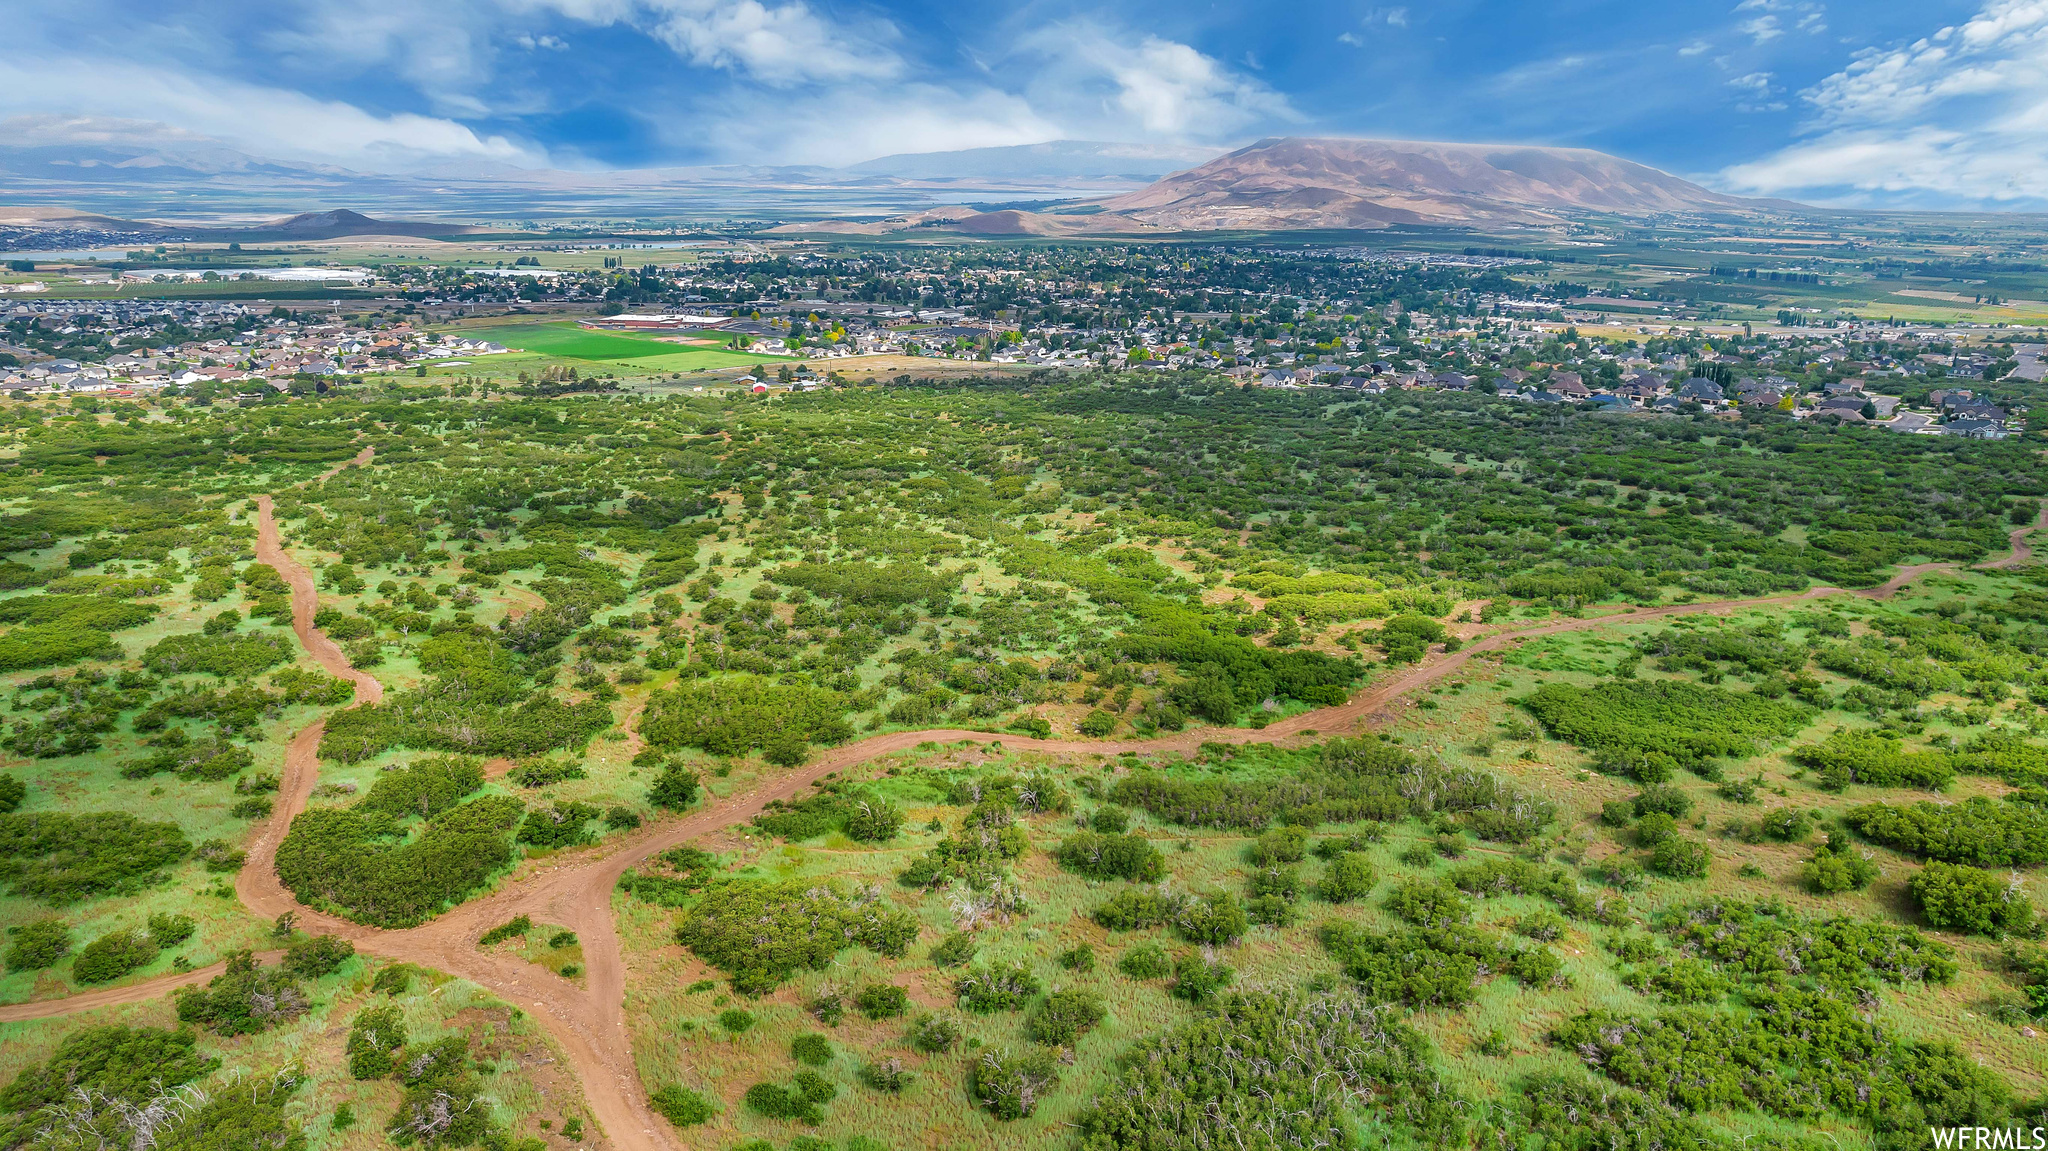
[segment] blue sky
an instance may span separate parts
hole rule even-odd
[[[2048,0],[1559,0],[1549,3],[1310,0],[1036,0],[1001,4],[972,0],[69,0],[63,5],[1,0],[10,36],[0,59],[0,139],[214,141],[253,154],[387,172],[480,162],[583,168],[729,163],[848,163],[879,155],[1070,138],[1223,148],[1278,133],[1568,144],[1605,150],[1731,190],[1843,203],[2048,205]]]

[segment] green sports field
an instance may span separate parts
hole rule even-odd
[[[726,348],[693,348],[637,333],[600,332],[583,329],[572,323],[550,322],[467,329],[462,334],[499,343],[509,348],[564,358],[625,365],[637,370],[664,372],[747,365],[789,358],[736,351]]]

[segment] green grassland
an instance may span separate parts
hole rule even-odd
[[[983,733],[965,745],[919,747],[837,772],[809,805],[705,837],[719,877],[757,895],[780,883],[874,892],[873,912],[916,928],[898,956],[849,944],[762,987],[677,941],[703,897],[615,893],[635,1054],[645,1087],[696,1091],[716,1113],[679,1136],[692,1145],[958,1147],[1072,1145],[1132,1052],[1229,1004],[1176,997],[1176,976],[1126,976],[1117,961],[1141,945],[1229,965],[1235,989],[1356,997],[1366,968],[1326,924],[1393,939],[1415,912],[1394,893],[1490,862],[1562,877],[1514,894],[1467,897],[1488,970],[1447,1002],[1397,1003],[1385,1015],[1418,1037],[1389,1101],[1429,1077],[1467,1118],[1453,1135],[1392,1107],[1346,1103],[1348,1146],[1479,1146],[1492,1126],[1566,1138],[1525,1107],[1534,1081],[1608,1091],[1618,1081],[1556,1036],[1591,1012],[1644,1020],[1674,1009],[1648,980],[1683,958],[1673,918],[1709,900],[1780,900],[1788,915],[1915,931],[1953,953],[1950,979],[1734,977],[1692,1006],[1709,1022],[1757,1025],[1765,993],[1840,996],[1902,1043],[1947,1043],[1998,1085],[1945,1118],[2000,1118],[2047,1090],[2028,975],[2007,960],[2040,944],[1937,929],[1911,886],[1924,860],[1849,831],[1852,808],[1983,796],[2024,820],[2046,744],[2048,584],[2039,567],[1973,572],[2045,496],[2032,443],[1960,443],[1729,420],[1559,420],[1457,397],[1404,397],[1394,404],[1242,391],[1189,377],[846,390],[791,397],[468,399],[428,390],[207,410],[138,425],[79,418],[45,403],[8,405],[0,479],[0,650],[43,612],[108,613],[33,596],[95,596],[156,609],[87,658],[0,673],[9,772],[28,785],[23,814],[117,812],[175,825],[186,842],[248,843],[236,782],[278,772],[289,735],[325,713],[329,735],[309,823],[374,814],[373,794],[447,757],[512,760],[450,802],[588,812],[579,841],[491,841],[504,860],[444,898],[455,903],[609,847],[629,822],[668,819],[648,792],[678,768],[718,800],[772,784],[825,747],[872,734],[955,726]],[[1113,801],[1155,853],[1173,896],[1252,898],[1260,833],[1289,824],[1356,852],[1376,876],[1362,899],[1322,899],[1332,862],[1309,854],[1279,923],[1203,939],[1193,927],[1105,928],[1094,913],[1132,883],[1073,871],[1053,853]],[[377,709],[267,699],[251,721],[173,714],[165,726],[249,753],[237,776],[123,771],[164,746],[147,716],[197,691],[283,693],[287,668],[309,671],[254,560],[247,497],[271,491],[286,542],[319,580],[323,625],[388,691]],[[0,928],[61,916],[74,953],[0,977],[0,1003],[71,995],[84,943],[169,913],[193,917],[196,934],[111,985],[277,944],[230,896],[233,875],[189,855],[124,890],[62,902],[0,893]],[[310,1079],[292,1113],[314,1148],[380,1146],[399,1085],[349,1077],[343,1043],[377,971],[360,959],[311,983],[309,1013],[246,1040],[200,1039],[238,1071],[302,1064]],[[473,987],[425,976],[398,1000],[419,1036],[464,1030],[500,1132],[529,1138],[567,1119],[574,1090],[523,1020]],[[1688,1145],[1884,1146],[1897,1136],[1868,1113],[1657,1101],[1638,1118]],[[1231,754],[1190,733],[1169,753],[1150,741],[1214,724],[1243,737],[1497,633],[1556,624],[1582,628],[1501,643],[1366,720]],[[1839,731],[1879,736],[1955,775],[1940,792],[1833,777],[1809,760]],[[1048,1055],[1054,1075],[1027,1116],[1002,1120],[973,1099],[975,1070],[999,1052]],[[172,1021],[163,1002],[0,1028],[0,1083],[88,1023]],[[1003,851],[926,888],[898,879],[981,817],[1016,826]],[[639,368],[648,340],[530,324],[533,354]],[[222,612],[221,634],[284,640],[280,663],[177,671],[161,651],[197,650]],[[1956,564],[1883,601],[1845,592],[1693,616],[1654,609],[1880,584],[1899,563]],[[955,981],[996,964],[1018,964],[1041,985],[1015,1012],[964,1010]],[[1060,991],[1099,995],[1105,1017],[1060,1049],[1033,1040],[1029,1021]],[[762,1114],[747,1094],[811,1070],[837,1088],[811,1124]],[[1821,895],[1801,877],[1825,834],[1877,869],[1866,885]],[[581,947],[540,923],[492,947],[578,980]],[[1748,745],[1663,761],[1668,735],[1739,719]],[[1127,754],[1051,755],[1003,748],[1020,735],[1085,733],[1129,747]],[[900,808],[901,826],[860,839],[848,803],[862,795]],[[954,1020],[962,1036],[944,1053],[907,1042],[920,1013]],[[368,826],[385,845],[428,843],[430,821],[406,813]],[[854,1003],[861,988],[904,987],[907,1014],[871,1020]],[[979,903],[970,963],[944,967],[931,956]],[[1704,846],[1705,875],[1681,877],[1651,839]],[[1172,797],[1198,794],[1235,815],[1188,824]],[[975,803],[1005,776],[1029,779],[1034,798]],[[791,1041],[816,1032],[831,1044],[822,1065],[794,1059]],[[890,1058],[914,1077],[896,1093],[869,1085]],[[368,445],[375,462],[294,489]],[[36,755],[83,725],[98,745]],[[2041,904],[2038,863],[2022,863],[2018,891]],[[1647,957],[1622,959],[1621,939],[1649,936]],[[836,1024],[813,1010],[831,992],[844,1001]],[[1087,943],[1092,971],[1058,960]],[[1806,812],[1784,838],[1764,824]],[[343,1099],[363,1120],[333,1129]]]
[[[638,373],[666,374],[785,361],[790,358],[744,352],[730,347],[730,339],[714,332],[713,339],[725,342],[725,347],[692,347],[638,333],[595,331],[581,328],[572,323],[552,322],[462,329],[463,336],[489,340],[513,348],[563,360],[605,364]]]

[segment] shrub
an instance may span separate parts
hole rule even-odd
[[[1119,878],[1139,882],[1153,882],[1165,875],[1164,857],[1145,838],[1134,835],[1104,835],[1092,832],[1080,832],[1063,841],[1053,853],[1064,869],[1095,879]]]
[[[1676,821],[1669,815],[1659,812],[1651,812],[1638,820],[1635,830],[1635,839],[1638,844],[1645,847],[1654,847],[1666,841],[1676,834]]]
[[[874,843],[884,842],[894,838],[900,830],[905,818],[901,809],[889,801],[870,795],[851,796],[845,803],[845,831],[849,837],[859,842]]]
[[[26,785],[11,773],[0,773],[0,814],[11,813],[19,809],[27,794]]]
[[[859,1070],[858,1075],[863,1084],[875,1090],[895,1095],[906,1089],[915,1078],[914,1074],[904,1067],[900,1058],[892,1057],[863,1064]]]
[[[125,813],[0,813],[0,877],[6,880],[11,894],[63,907],[89,897],[132,893],[164,880],[162,869],[183,859],[192,848],[176,823],[143,821]]]
[[[1123,807],[1112,804],[1105,804],[1095,810],[1090,817],[1088,826],[1097,833],[1108,835],[1117,835],[1125,832],[1129,824],[1129,812]]]
[[[1191,900],[1184,903],[1174,922],[1181,936],[1190,942],[1217,945],[1231,943],[1243,935],[1248,926],[1248,920],[1244,910],[1235,897],[1226,892],[1211,894],[1199,900]]]
[[[913,1024],[909,1034],[910,1043],[919,1050],[928,1053],[942,1053],[951,1049],[961,1039],[961,1029],[949,1019],[926,1013],[919,1016]]]
[[[1661,753],[1688,767],[1714,757],[1745,757],[1801,730],[1811,719],[1813,711],[1801,704],[1678,681],[1608,681],[1588,688],[1565,684],[1546,684],[1521,701],[1555,737],[1587,748],[1628,753]]]
[[[688,808],[697,800],[701,782],[696,774],[678,765],[671,765],[664,768],[650,787],[647,796],[648,802],[654,807],[666,810],[680,811]]]
[[[1092,918],[1105,929],[1113,931],[1126,931],[1157,927],[1173,920],[1181,911],[1185,901],[1180,895],[1164,890],[1129,888],[1119,892],[1092,913]]]
[[[1175,959],[1169,993],[1175,997],[1194,1003],[1206,1003],[1233,982],[1235,973],[1231,967],[1207,954],[1188,952]]]
[[[976,948],[973,936],[965,932],[956,932],[947,936],[930,949],[929,958],[934,965],[943,968],[962,966],[972,960],[976,952]]]
[[[162,948],[173,947],[184,942],[196,932],[197,923],[191,917],[179,914],[156,913],[147,918],[148,933],[152,941]]]
[[[802,1063],[813,1066],[823,1066],[831,1061],[833,1053],[830,1041],[825,1035],[814,1033],[805,1033],[791,1039],[791,1053],[793,1058]]]
[[[73,967],[73,976],[78,982],[87,984],[108,982],[121,977],[149,963],[157,957],[159,948],[148,936],[122,929],[100,936],[81,949]]]
[[[70,929],[61,919],[46,917],[7,929],[12,941],[6,954],[6,964],[9,971],[39,970],[51,966],[70,951]]]
[[[650,1095],[649,1102],[651,1108],[675,1126],[692,1126],[704,1124],[715,1116],[716,1111],[712,1103],[699,1093],[673,1084],[661,1087]]]
[[[1830,894],[1865,888],[1878,876],[1879,868],[1845,842],[1839,843],[1831,836],[1816,848],[1811,858],[1803,864],[1800,873],[1801,882],[1817,894]]]
[[[345,1046],[352,1077],[358,1080],[378,1079],[388,1075],[396,1068],[396,1052],[407,1044],[407,1031],[398,1008],[391,1006],[365,1008],[354,1019]]]
[[[792,1078],[793,1085],[801,1096],[809,1102],[821,1104],[829,1101],[836,1097],[837,1087],[817,1073],[809,1070],[800,1070]]]
[[[1470,922],[1473,907],[1453,888],[1438,881],[1412,881],[1398,886],[1389,894],[1383,905],[1388,911],[1409,922],[1425,928],[1441,928]]]
[[[1283,827],[1265,831],[1255,839],[1248,849],[1248,855],[1251,861],[1262,866],[1285,863],[1298,863],[1304,859],[1307,851],[1307,831],[1298,827]]]
[[[1979,795],[1949,806],[1922,801],[1908,807],[1874,803],[1854,808],[1846,814],[1846,822],[1865,837],[1907,853],[1947,863],[1980,866],[2027,866],[2048,861],[2048,808],[2032,804],[1992,801]]]
[[[1659,786],[1646,788],[1631,800],[1634,813],[1637,817],[1660,813],[1675,818],[1685,815],[1691,809],[1692,801],[1684,791],[1674,787]]]
[[[727,1031],[736,1035],[750,1030],[756,1024],[756,1018],[752,1013],[740,1008],[728,1008],[718,1016],[720,1025]]]
[[[194,1023],[224,1036],[251,1034],[303,1014],[311,1005],[297,981],[280,968],[258,968],[250,951],[232,952],[221,975],[214,977],[205,988],[183,987],[173,993],[180,1021]]]
[[[290,944],[282,963],[285,970],[300,978],[315,979],[337,972],[355,952],[352,942],[339,936],[321,935],[315,937],[296,939]]]
[[[1164,949],[1154,944],[1143,944],[1125,951],[1118,961],[1118,970],[1126,976],[1136,979],[1156,979],[1169,974],[1172,968]]]
[[[1013,1120],[1032,1114],[1045,1093],[1057,1083],[1057,1063],[1050,1052],[1033,1051],[1017,1054],[1005,1049],[987,1048],[974,1060],[969,1073],[969,1091],[976,1102],[998,1119]]]
[[[1326,868],[1317,892],[1324,900],[1334,903],[1349,902],[1364,898],[1377,883],[1377,873],[1365,855],[1347,851],[1332,858]]]
[[[773,1083],[755,1083],[744,1094],[743,1101],[749,1109],[768,1118],[783,1119],[796,1119],[813,1123],[821,1121],[824,1116],[817,1104],[807,1099],[800,1093]]]
[[[1053,992],[1027,1022],[1027,1032],[1034,1041],[1050,1046],[1071,1046],[1081,1034],[1097,1025],[1107,1014],[1100,996],[1090,991],[1072,989]]]
[[[800,969],[824,970],[839,951],[856,943],[885,956],[900,957],[918,931],[916,919],[908,912],[889,908],[865,893],[849,897],[832,885],[803,880],[776,882],[729,880],[713,883],[679,922],[676,938],[701,958],[731,975],[733,988],[744,994],[761,994],[773,989]]]
[[[1109,736],[1116,728],[1120,722],[1117,716],[1102,709],[1093,709],[1077,723],[1076,729],[1079,734],[1091,738],[1099,739]]]
[[[1649,861],[1652,869],[1668,877],[1686,879],[1698,879],[1707,876],[1712,853],[1704,843],[1683,837],[1674,836],[1656,844]]]
[[[593,839],[585,825],[600,814],[596,807],[579,802],[556,802],[549,808],[537,808],[527,811],[516,835],[517,842],[545,850],[581,845]]]
[[[978,1014],[1020,1010],[1042,990],[1039,981],[1020,965],[1000,963],[972,971],[956,980],[955,989],[962,1007]]]
[[[199,1078],[213,1067],[215,1062],[197,1052],[197,1035],[189,1029],[133,1028],[117,1025],[79,1027],[65,1035],[45,1062],[28,1064],[0,1094],[0,1108],[22,1118],[74,1103],[80,1093],[96,1093],[138,1109],[149,1104],[162,1089],[180,1087]],[[80,1141],[30,1139],[34,1128],[10,1126],[10,1139],[22,1139],[23,1147],[94,1147],[105,1145],[88,1131],[70,1132],[86,1138]],[[125,1147],[130,1144],[125,1134],[111,1145]]]
[[[1287,1131],[1284,1146],[1355,1146],[1356,1100],[1367,1095],[1400,1116],[1417,1146],[1461,1146],[1467,1135],[1463,1110],[1433,1068],[1431,1046],[1395,1012],[1352,994],[1325,996],[1257,991],[1229,995],[1214,1009],[1178,1023],[1149,1045],[1144,1057],[1124,1063],[1075,1118],[1080,1145],[1102,1151],[1127,1151],[1170,1144],[1159,1117],[1225,1114],[1254,1131]],[[1219,1074],[1219,1051],[1229,1050],[1230,1075]],[[1591,1146],[1558,1142],[1549,1146]]]
[[[1909,881],[1909,890],[1930,925],[1943,930],[1998,937],[2008,933],[2024,935],[2034,927],[2033,907],[2015,878],[2010,884],[1990,872],[1971,867],[1930,862]]]
[[[479,937],[478,943],[479,947],[489,947],[508,940],[524,937],[532,930],[532,922],[530,916],[522,914],[512,919],[488,930]]]
[[[1083,943],[1059,953],[1055,961],[1064,969],[1083,973],[1092,972],[1096,966],[1096,957],[1092,945]]]
[[[879,1020],[898,1017],[906,1012],[908,1004],[908,994],[904,988],[891,984],[872,984],[862,988],[855,999],[856,1005],[864,1016],[872,1020]]]
[[[1907,753],[1898,739],[1863,731],[1837,731],[1818,744],[1796,749],[1790,755],[1795,762],[1818,770],[1821,787],[1839,792],[1852,783],[1880,787],[1914,787],[1937,791],[1946,788],[1955,774],[1948,755],[1938,752]]]
[[[843,718],[846,700],[841,694],[806,686],[777,684],[749,674],[686,682],[653,694],[643,711],[639,729],[647,743],[658,748],[695,747],[716,755],[738,755],[759,747],[771,751],[770,762],[780,762],[806,755],[806,743],[835,743],[851,734]]]
[[[405,842],[389,843],[390,815],[377,807],[378,787],[368,797],[352,809],[311,809],[297,816],[277,855],[277,874],[302,902],[333,907],[356,922],[387,927],[414,926],[481,888],[497,870],[512,863],[511,831],[523,807],[518,800],[499,796],[482,797],[438,811]]]

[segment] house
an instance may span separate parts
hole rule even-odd
[[[1702,378],[1691,378],[1677,391],[1677,399],[1704,403],[1719,403],[1725,399],[1722,388],[1718,383]]]
[[[1992,420],[1982,419],[1961,419],[1940,426],[1943,434],[1975,439],[2000,440],[2007,438],[2009,434],[2002,424]]]
[[[1462,391],[1467,390],[1473,382],[1471,378],[1454,371],[1444,371],[1434,377],[1436,385],[1441,388],[1449,390]]]
[[[1860,394],[1863,388],[1863,381],[1859,379],[1843,379],[1823,384],[1823,392],[1825,396],[1832,397]]]
[[[1588,398],[1592,395],[1591,390],[1585,386],[1580,377],[1575,373],[1566,372],[1555,375],[1548,390],[1568,400],[1580,400]]]
[[[1742,397],[1741,402],[1743,406],[1758,409],[1777,408],[1784,398],[1777,391],[1765,390],[1748,393]]]

